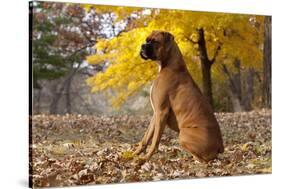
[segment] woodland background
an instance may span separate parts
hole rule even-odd
[[[85,184],[98,184],[194,178],[271,173],[271,48],[271,17],[264,16],[157,9],[120,7],[65,3],[33,2],[31,7],[32,25],[31,34],[32,44],[33,92],[33,113],[30,118],[30,185],[35,187],[58,186],[71,186]],[[207,164],[198,164],[189,153],[180,148],[176,133],[166,128],[157,151],[151,159],[143,164],[135,164],[135,158],[132,153],[148,125],[153,112],[149,100],[149,89],[152,81],[158,73],[156,63],[142,60],[139,55],[141,45],[152,30],[164,30],[172,33],[183,54],[187,66],[192,76],[213,107],[221,129],[225,148],[225,152]]]
[[[271,107],[271,17],[252,15],[198,12],[175,10],[167,10],[139,8],[82,5],[78,4],[48,3],[36,2],[33,8],[32,46],[33,86],[33,108],[34,114],[46,113],[55,114],[75,113],[90,114],[146,114],[152,112],[149,101],[149,88],[157,73],[157,66],[152,62],[142,60],[139,55],[140,47],[149,33],[153,30],[159,29],[168,31],[172,33],[181,50],[187,65],[193,77],[214,108],[216,112],[236,112]]]

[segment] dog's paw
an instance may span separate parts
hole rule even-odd
[[[136,156],[140,154],[141,152],[142,151],[138,149],[134,151],[133,150],[133,155]]]
[[[144,164],[147,160],[145,157],[141,157],[137,156],[139,157],[134,158],[133,163],[134,166],[140,166]]]

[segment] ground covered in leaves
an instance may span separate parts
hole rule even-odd
[[[206,164],[199,163],[195,160],[179,146],[177,138],[177,133],[167,128],[161,140],[158,152],[154,154],[149,161],[141,165],[135,164],[131,151],[136,147],[136,143],[140,140],[149,124],[150,116],[137,117],[135,116],[114,116],[108,117],[102,116],[70,115],[61,116],[45,115],[36,115],[32,117],[32,139],[33,143],[31,146],[32,155],[33,187],[58,186],[71,186],[85,184],[98,184],[163,180],[172,179],[181,179],[218,176],[244,175],[249,174],[271,173],[271,110],[262,110],[244,113],[218,113],[216,116],[220,124],[224,141],[225,148],[225,152],[216,159]]]

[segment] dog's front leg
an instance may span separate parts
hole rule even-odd
[[[138,146],[136,150],[136,151],[132,154],[137,155],[144,151],[145,150],[153,135],[155,125],[155,121],[154,116],[155,118],[154,114],[151,119],[150,124],[144,136],[141,141],[140,141]]]
[[[168,113],[169,115],[169,110],[167,107],[166,109],[155,113],[155,123],[153,136],[151,145],[148,152],[147,153],[142,159],[146,160],[150,159],[150,158],[154,152],[158,147],[161,137],[162,134],[167,123]]]

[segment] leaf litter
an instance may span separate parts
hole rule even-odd
[[[87,184],[96,184],[119,183],[180,179],[197,178],[257,174],[264,174],[272,172],[271,153],[271,110],[262,110],[258,111],[233,113],[215,113],[220,125],[224,141],[225,148],[225,152],[207,164],[202,164],[193,159],[191,155],[180,147],[178,141],[178,134],[167,128],[162,137],[158,151],[154,154],[150,160],[141,164],[135,164],[138,157],[134,157],[132,153],[148,126],[150,120],[150,116],[135,116],[121,115],[115,116],[65,115],[32,115],[32,157],[33,187],[64,186],[71,186]]]

